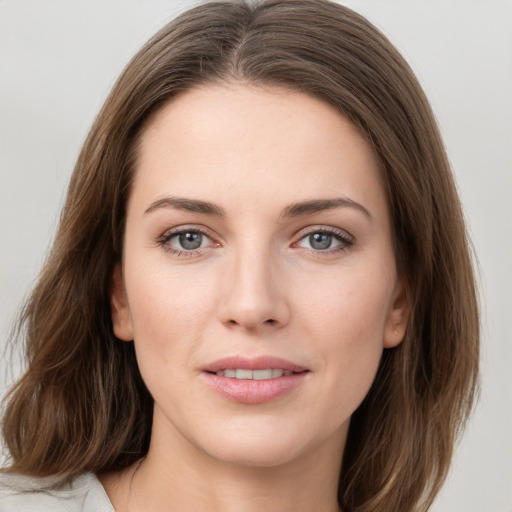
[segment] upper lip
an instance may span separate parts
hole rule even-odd
[[[208,372],[215,373],[222,370],[231,369],[245,369],[252,370],[275,369],[281,369],[296,372],[303,372],[308,370],[308,369],[288,360],[272,356],[262,356],[254,358],[249,358],[241,356],[231,356],[229,357],[221,358],[203,367],[202,370]]]

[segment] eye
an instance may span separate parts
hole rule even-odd
[[[199,250],[211,247],[216,247],[220,245],[215,242],[205,233],[201,229],[187,228],[177,228],[165,233],[158,241],[161,246],[167,251],[178,256],[190,256],[196,254]]]
[[[325,250],[331,248],[333,242],[338,242],[334,238],[332,234],[316,232],[306,237],[307,242],[312,249],[319,250]]]
[[[317,229],[306,234],[297,242],[292,246],[296,247],[300,247],[311,251],[331,253],[348,248],[349,246],[353,244],[353,238],[349,235],[341,230],[327,229]]]
[[[204,247],[205,243],[208,239],[202,232],[196,231],[186,231],[171,237],[167,242],[172,245],[177,245],[180,249],[187,250],[195,250]]]

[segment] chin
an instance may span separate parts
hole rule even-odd
[[[233,465],[250,468],[269,468],[283,466],[299,458],[302,454],[303,450],[296,446],[292,446],[286,442],[278,443],[275,439],[272,441],[257,443],[251,442],[231,443],[227,446],[217,447],[209,452],[210,456],[220,462]]]
[[[329,451],[339,449],[340,455],[340,462],[346,435],[346,427],[333,431],[327,431],[309,432],[306,426],[261,425],[256,428],[237,429],[236,433],[231,430],[220,432],[214,438],[206,439],[201,449],[215,460],[228,464],[251,468],[269,468],[283,466],[310,457],[316,457],[323,448]]]

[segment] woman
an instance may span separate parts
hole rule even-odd
[[[117,82],[89,134],[75,168],[53,250],[19,322],[26,331],[28,370],[9,394],[3,421],[4,437],[11,456],[0,495],[2,510],[29,509],[31,500],[68,510],[258,510],[264,507],[282,510],[402,511],[427,509],[446,476],[454,441],[472,406],[478,362],[478,314],[468,245],[460,206],[444,150],[430,107],[410,69],[387,40],[366,20],[344,7],[326,1],[274,0],[251,4],[243,2],[209,3],[187,12],[159,32],[133,59]]]

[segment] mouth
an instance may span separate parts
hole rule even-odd
[[[271,401],[288,393],[307,380],[306,377],[311,373],[308,369],[289,361],[273,357],[261,357],[254,359],[250,359],[239,357],[230,357],[216,361],[202,369],[201,375],[211,389],[223,397],[235,402],[247,404],[259,404]]]
[[[215,373],[215,375],[242,380],[262,380],[280,378],[280,377],[292,375],[294,372],[282,369],[265,369],[253,370],[241,368],[233,369],[220,370]]]

